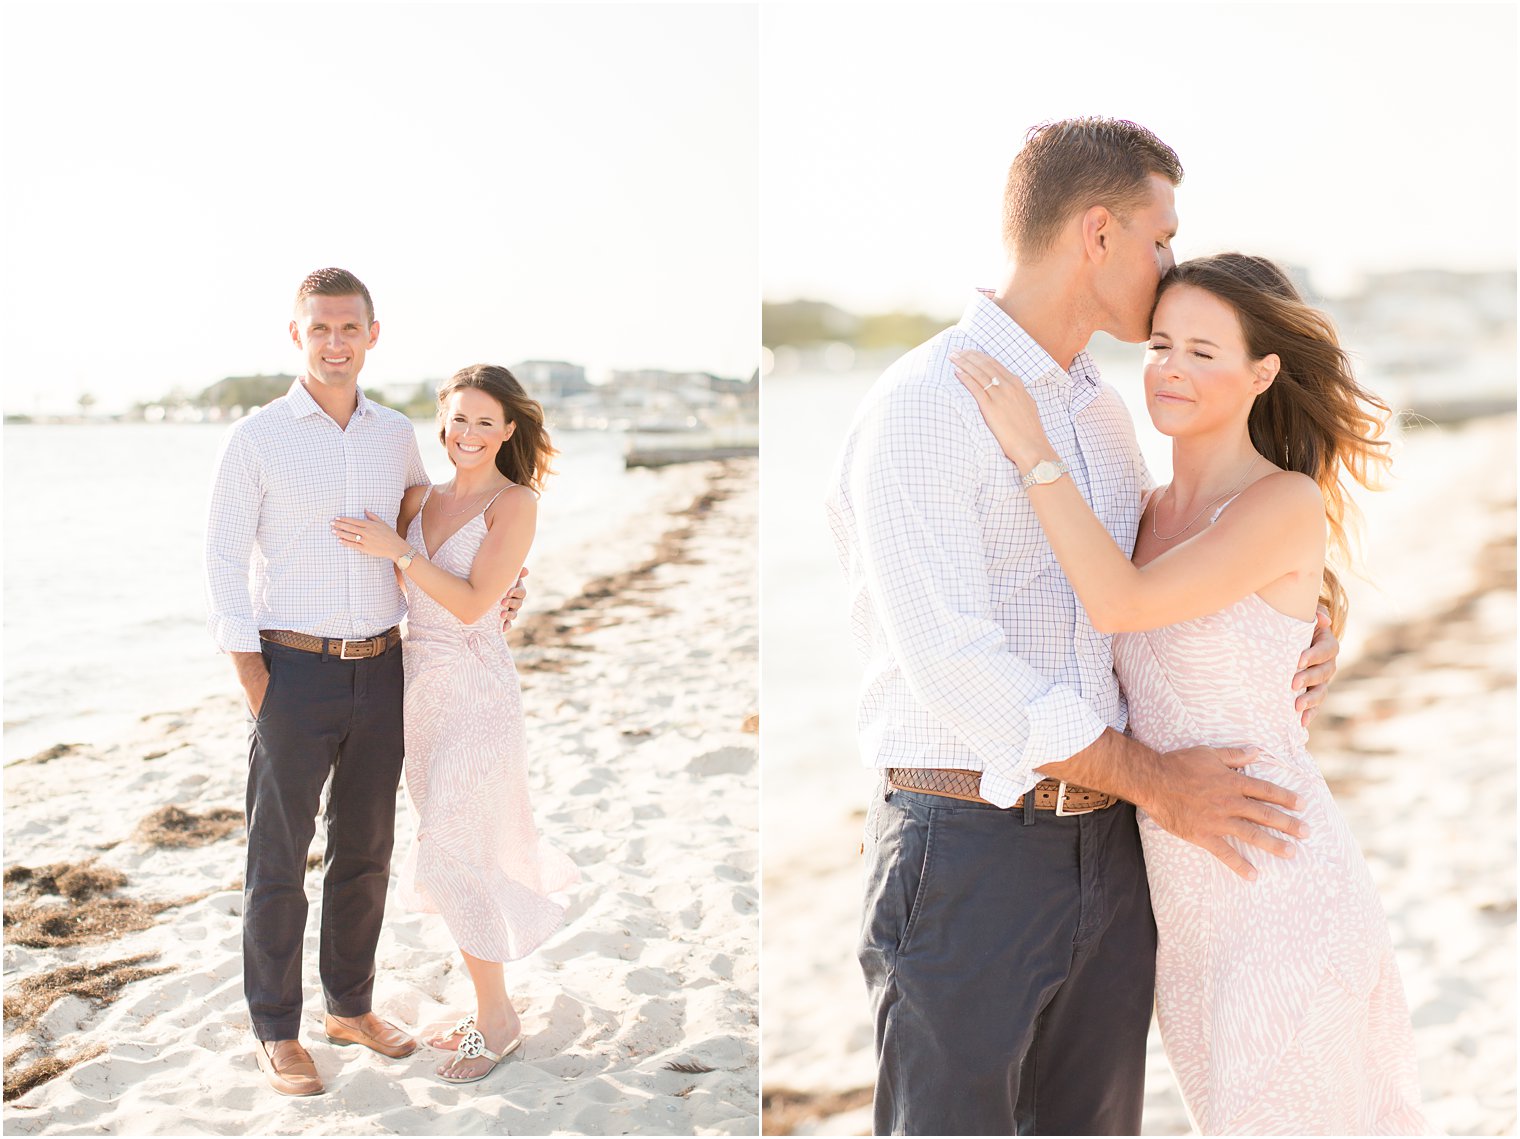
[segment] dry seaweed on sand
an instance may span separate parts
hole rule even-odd
[[[60,863],[34,868],[18,865],[7,870],[4,877],[7,895],[3,918],[5,942],[35,948],[51,948],[107,940],[150,927],[162,911],[201,899],[205,892],[172,901],[148,902],[111,895],[128,881],[123,873],[90,860],[82,863]],[[63,902],[50,900],[61,895]]]
[[[687,1074],[702,1074],[717,1070],[698,1061],[686,1062],[671,1061],[662,1066],[667,1070]]]
[[[873,1089],[866,1087],[837,1092],[806,1092],[783,1088],[768,1088],[764,1091],[762,1106],[762,1135],[793,1135],[798,1126],[869,1106],[872,1101]]]
[[[9,767],[30,764],[42,765],[57,759],[74,754],[84,749],[86,745],[81,743],[57,743],[30,756],[10,761],[5,766]]]
[[[18,864],[6,870],[4,874],[4,884],[8,892],[14,891],[22,897],[30,899],[51,895],[60,895],[78,903],[113,891],[126,884],[126,876],[121,872],[109,867],[100,866],[93,858],[80,863],[62,862],[33,868]]]
[[[7,905],[4,915],[5,940],[9,943],[36,948],[53,948],[113,939],[153,926],[159,913],[177,903],[162,902],[148,903],[126,898],[97,898],[78,904],[56,905],[21,902]]]
[[[244,824],[244,812],[235,808],[219,807],[201,814],[193,813],[172,804],[158,809],[142,820],[134,832],[134,838],[154,846],[167,847],[193,847],[206,845],[241,829]]]
[[[144,963],[157,959],[158,954],[149,953],[108,962],[66,965],[46,972],[22,978],[9,984],[3,1001],[3,1014],[10,1031],[23,1031],[29,1028],[57,1001],[66,996],[74,996],[91,1001],[99,1008],[116,1001],[125,985],[135,981],[172,972],[172,967],[144,968]]]
[[[57,1077],[76,1065],[103,1053],[106,1049],[104,1044],[95,1044],[84,1049],[67,1058],[52,1054],[24,1067],[18,1067],[13,1061],[22,1050],[14,1051],[6,1057],[4,1079],[4,1100],[8,1102],[17,1098],[36,1087]]]
[[[550,610],[532,614],[513,627],[514,650],[523,654],[517,665],[521,671],[562,672],[568,665],[562,656],[545,654],[587,651],[572,638],[622,621],[612,610],[622,606],[652,609],[657,615],[664,612],[643,594],[654,588],[653,574],[664,565],[695,563],[687,548],[696,531],[690,521],[670,527],[657,541],[652,556],[636,566],[590,580],[579,593]],[[702,518],[734,492],[724,484],[732,474],[726,464],[714,475],[708,487],[672,518],[689,520]]]

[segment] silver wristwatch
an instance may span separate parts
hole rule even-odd
[[[1022,477],[1022,486],[1026,490],[1037,484],[1047,484],[1053,482],[1067,472],[1068,468],[1064,461],[1054,461],[1046,459],[1037,463]]]
[[[396,559],[396,564],[400,570],[404,572],[407,570],[416,556],[416,551],[408,547],[407,552]]]

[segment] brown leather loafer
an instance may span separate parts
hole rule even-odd
[[[271,1087],[284,1096],[309,1096],[323,1093],[325,1089],[317,1074],[315,1065],[311,1057],[297,1039],[268,1042],[255,1040],[257,1060]]]
[[[402,1058],[413,1053],[418,1047],[417,1041],[403,1030],[393,1025],[371,1012],[354,1019],[359,1021],[359,1025],[351,1025],[330,1014],[325,1017],[325,1029],[329,1041],[338,1045],[360,1044],[390,1058]]]

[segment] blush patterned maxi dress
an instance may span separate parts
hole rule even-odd
[[[478,959],[501,962],[520,959],[541,944],[560,925],[565,910],[558,896],[579,878],[571,860],[538,837],[528,797],[526,736],[518,677],[494,606],[477,621],[466,625],[407,578],[408,634],[404,647],[405,693],[405,779],[417,829],[400,874],[400,898],[406,908],[441,914],[458,947]],[[408,531],[408,542],[441,568],[465,579],[488,531],[482,509],[433,551],[425,551],[420,508]]]
[[[1246,882],[1201,848],[1174,837],[1140,811],[1139,822],[1157,927],[1156,1008],[1162,1039],[1193,1123],[1203,1134],[1433,1134],[1421,1110],[1410,1020],[1383,910],[1361,853],[1308,750],[1290,686],[1299,655],[1312,639],[1313,623],[1286,616],[1253,594],[1214,614],[1148,632],[1119,634],[1114,641],[1115,668],[1129,702],[1131,733],[1161,753],[1197,745],[1258,745],[1263,753],[1245,772],[1296,792],[1306,805],[1300,815],[1311,831],[1291,860],[1251,850],[1259,878]]]

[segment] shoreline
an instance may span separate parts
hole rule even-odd
[[[431,1076],[438,1061],[426,1048],[401,1061],[328,1045],[321,1035],[315,911],[305,941],[303,1036],[329,1089],[324,1096],[292,1101],[270,1091],[254,1063],[241,991],[242,819],[245,731],[239,698],[232,692],[186,710],[150,713],[116,739],[7,769],[6,1131],[27,1134],[329,1131],[333,1133],[753,1133],[758,1126],[756,689],[732,679],[756,675],[755,462],[703,463],[679,484],[692,492],[672,511],[633,519],[588,559],[581,587],[536,588],[511,642],[523,680],[536,823],[583,871],[563,928],[530,958],[507,965],[507,979],[529,1038],[502,1071],[462,1091]],[[470,1007],[470,983],[439,918],[403,911],[391,896],[377,959],[376,1012],[414,1029]],[[48,1056],[73,1064],[13,1099],[11,1081]],[[413,830],[399,795],[395,867]],[[313,912],[320,908],[320,868],[306,881]],[[15,935],[45,940],[52,929],[64,944],[22,946]]]

